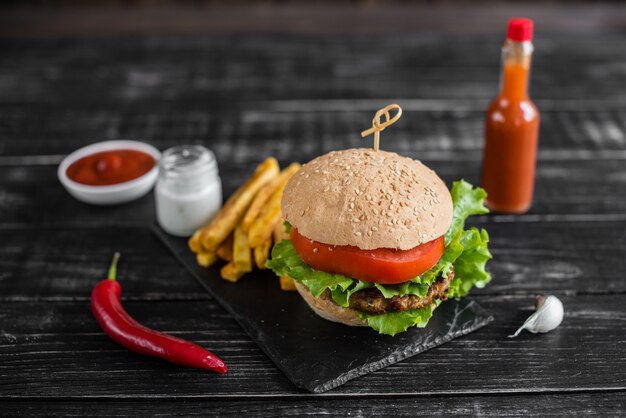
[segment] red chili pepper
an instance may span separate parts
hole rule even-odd
[[[121,303],[121,296],[122,288],[116,280],[116,268],[120,253],[115,253],[109,272],[108,279],[99,282],[94,289],[91,296],[91,305],[93,314],[106,334],[116,342],[131,350],[144,355],[155,356],[179,365],[211,370],[221,374],[226,373],[227,368],[224,362],[212,353],[193,343],[148,328],[140,324],[128,315]]]

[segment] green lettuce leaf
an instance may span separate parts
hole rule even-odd
[[[491,256],[487,248],[489,238],[486,231],[473,228],[464,231],[465,221],[469,216],[488,213],[488,209],[484,206],[485,190],[474,187],[462,180],[454,183],[451,192],[454,207],[452,224],[445,235],[445,250],[439,262],[427,272],[405,283],[394,285],[385,285],[357,280],[340,274],[332,274],[316,270],[307,265],[297,254],[290,240],[284,240],[274,246],[271,257],[265,265],[279,276],[287,275],[307,287],[315,297],[319,297],[324,291],[329,290],[334,301],[342,307],[348,307],[350,296],[356,292],[367,288],[376,287],[386,298],[408,295],[426,296],[429,286],[440,277],[454,271],[455,277],[450,286],[447,297],[454,298],[465,296],[473,286],[482,288],[492,279],[485,267]],[[416,310],[372,315],[361,312],[357,312],[368,325],[382,334],[392,335],[405,331],[411,326],[424,327],[441,301],[437,300],[431,306]],[[288,230],[290,225],[286,223]]]
[[[407,311],[396,312],[392,312],[380,315],[371,315],[357,311],[358,316],[368,324],[372,328],[382,334],[393,336],[398,333],[406,331],[409,327],[414,326],[420,328],[424,328],[428,323],[432,315],[435,308],[442,302],[437,299],[434,303],[426,307],[420,309]]]
[[[454,182],[451,191],[450,191],[453,203],[453,217],[451,225],[445,236],[446,245],[459,234],[463,231],[464,225],[467,218],[472,215],[486,214],[490,211],[484,205],[484,200],[488,194],[480,187],[475,188],[469,183],[461,179],[460,181]]]
[[[464,249],[454,263],[455,277],[450,286],[448,293],[449,298],[458,298],[467,295],[471,288],[475,286],[482,289],[491,280],[491,276],[486,270],[486,263],[492,257],[488,249],[489,236],[486,230],[479,230],[475,228],[471,228],[462,232],[460,242]]]

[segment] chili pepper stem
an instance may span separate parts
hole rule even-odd
[[[113,259],[108,272],[108,279],[111,280],[115,281],[116,279],[116,274],[117,264],[120,257],[120,253],[119,252],[115,252],[113,258]]]

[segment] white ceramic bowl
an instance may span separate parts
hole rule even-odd
[[[123,203],[137,199],[145,195],[153,188],[158,176],[158,164],[161,154],[156,148],[146,143],[129,140],[112,140],[92,144],[79,149],[68,155],[60,164],[57,172],[59,180],[68,192],[77,199],[89,204],[100,205],[111,205]],[[67,169],[74,162],[81,158],[94,153],[118,149],[130,149],[144,152],[154,157],[157,163],[149,172],[135,179],[122,183],[104,186],[94,186],[82,184],[71,180],[67,175]]]

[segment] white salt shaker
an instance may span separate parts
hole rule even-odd
[[[183,237],[189,236],[215,216],[222,204],[222,188],[218,170],[217,162],[213,153],[205,147],[196,145],[181,145],[166,150],[162,155],[159,165],[159,174],[155,194],[157,219],[160,226],[170,234]]]

